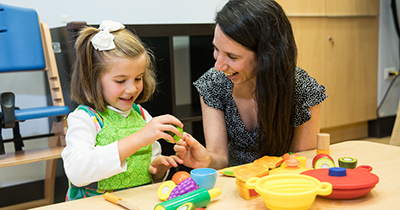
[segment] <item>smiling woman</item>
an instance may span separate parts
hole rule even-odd
[[[249,163],[265,155],[274,156],[280,156],[289,151],[294,152],[316,148],[316,137],[319,130],[319,117],[320,103],[326,99],[325,87],[319,84],[302,69],[296,66],[297,60],[297,49],[290,22],[281,7],[276,1],[268,0],[230,0],[216,15],[216,24],[213,41],[215,65],[197,80],[193,83],[200,95],[206,148],[201,145],[191,135],[185,135],[182,139],[174,148],[178,156],[184,159],[184,164],[189,167],[195,167],[221,168]]]
[[[225,34],[224,34],[218,24],[215,29],[213,44],[215,48],[214,49],[214,57],[216,61],[214,66],[217,71],[221,71],[232,81],[237,85],[236,87],[240,86],[243,83],[250,82],[251,84],[250,88],[254,89],[257,71],[257,60],[256,53],[248,49],[230,38]],[[238,90],[241,88],[237,88]]]

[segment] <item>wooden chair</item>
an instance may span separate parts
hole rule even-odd
[[[399,106],[397,112],[396,119],[393,128],[392,133],[390,139],[390,144],[393,145],[400,146],[400,103],[399,101]]]
[[[25,209],[54,203],[54,190],[57,160],[61,156],[61,152],[65,145],[64,138],[67,126],[66,117],[70,110],[64,103],[55,57],[53,52],[50,31],[46,23],[40,23],[36,10],[16,7],[0,4],[0,73],[17,73],[23,71],[46,71],[52,99],[53,106],[41,107],[37,107],[26,109],[18,109],[15,105],[15,95],[11,92],[5,92],[0,94],[0,102],[1,106],[0,119],[1,126],[0,133],[0,167],[7,167],[41,161],[46,161],[45,181],[44,192],[44,198],[42,199],[5,207],[0,209]],[[40,118],[49,118],[55,117],[50,134],[34,136],[22,137],[19,130],[19,125],[21,121]],[[48,147],[39,149],[23,150],[23,140],[33,139],[49,137],[49,142]],[[14,139],[2,140],[1,129],[13,129]],[[5,152],[4,143],[8,142],[14,142],[15,152]]]

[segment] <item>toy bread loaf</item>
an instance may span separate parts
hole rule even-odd
[[[241,181],[245,182],[249,179],[253,177],[261,177],[265,176],[269,174],[269,170],[268,166],[263,165],[256,163],[250,163],[238,167],[233,170],[233,172],[236,178]]]
[[[283,162],[283,158],[282,157],[270,156],[264,156],[260,158],[255,160],[254,163],[255,163],[267,166],[269,169],[273,169],[279,166]]]

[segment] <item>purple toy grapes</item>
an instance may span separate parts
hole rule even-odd
[[[168,198],[168,200],[190,192],[195,190],[199,188],[197,184],[193,179],[189,177],[189,178],[186,179],[179,184],[173,189]]]

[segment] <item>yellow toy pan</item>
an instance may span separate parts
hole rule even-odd
[[[332,185],[327,182],[321,182],[317,179],[309,176],[297,174],[280,174],[278,175],[271,175],[260,178],[254,177],[249,179],[246,183],[246,187],[250,189],[254,189],[261,197],[267,208],[271,210],[306,210],[310,208],[317,195],[329,195],[332,191]]]

